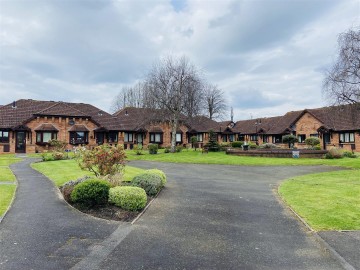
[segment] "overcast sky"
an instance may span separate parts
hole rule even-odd
[[[162,56],[170,54],[185,55],[201,70],[208,81],[219,86],[225,93],[230,105],[234,108],[235,119],[281,115],[289,110],[326,106],[321,94],[321,87],[325,69],[335,60],[338,34],[360,24],[360,0],[251,0],[246,1],[204,0],[142,0],[117,1],[33,0],[0,0],[0,105],[8,104],[14,100],[23,98],[90,103],[108,112],[113,98],[124,85],[132,85],[143,79],[152,64]]]

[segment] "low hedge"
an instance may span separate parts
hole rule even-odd
[[[128,186],[116,186],[118,187],[110,188],[109,193],[109,202],[114,204],[119,207],[126,210],[135,211],[143,209],[146,205],[147,201],[147,197],[146,193],[143,188]]]
[[[99,204],[105,204],[108,200],[109,190],[111,186],[107,181],[101,180],[88,180],[81,183],[75,186],[75,187],[71,193],[71,200],[76,203],[80,203],[87,206],[93,206]]]
[[[144,189],[147,195],[152,196],[156,195],[161,189],[162,187],[162,180],[160,176],[157,174],[148,172],[134,177],[131,183],[132,186],[140,187]]]

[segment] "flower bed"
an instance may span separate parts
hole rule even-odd
[[[231,149],[227,149],[226,154],[236,155],[241,156],[248,156],[269,157],[290,158],[294,157],[293,156],[293,151],[298,151],[299,153],[299,157],[302,158],[323,158],[323,156],[329,151],[323,150],[319,150],[297,149],[257,149],[245,151],[240,149],[229,148]]]

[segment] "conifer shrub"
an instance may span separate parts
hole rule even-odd
[[[210,130],[209,133],[209,142],[203,146],[205,147],[203,148],[207,148],[209,152],[216,152],[220,151],[220,146],[218,142],[217,141],[217,137],[216,133],[212,130]]]
[[[138,187],[128,186],[116,186],[118,187],[110,188],[109,193],[109,203],[112,203],[121,208],[126,210],[133,211],[137,211],[143,209],[146,205],[147,201],[147,197],[146,193],[144,189]]]

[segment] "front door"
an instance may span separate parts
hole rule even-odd
[[[16,133],[16,143],[15,152],[18,153],[25,153],[26,151],[26,132],[24,131],[19,131],[17,132]]]
[[[323,136],[323,142],[324,150],[326,150],[327,143],[328,145],[330,142],[330,133],[324,133]]]
[[[98,145],[102,145],[104,142],[104,133],[100,132],[102,133],[96,133],[96,140]]]
[[[143,142],[143,134],[137,134],[137,138],[135,139],[137,139],[137,143],[140,144],[144,143]]]

